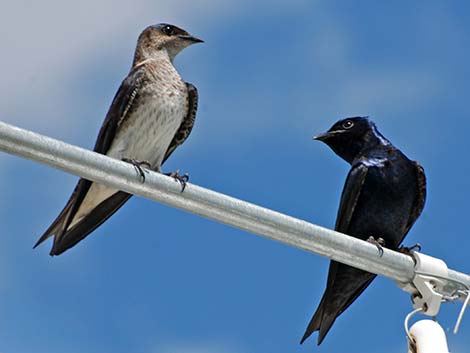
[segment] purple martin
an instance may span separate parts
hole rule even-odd
[[[410,160],[378,131],[375,124],[366,117],[354,117],[338,121],[325,133],[315,136],[314,139],[324,142],[339,156],[351,165],[342,194],[336,222],[335,230],[363,240],[371,238],[381,241],[385,247],[396,250],[422,211],[426,195],[426,181],[424,171],[420,164]],[[318,344],[319,346],[338,316],[347,309],[374,279],[376,275],[332,260],[330,263],[326,289],[318,307],[306,330],[301,342],[302,344],[314,331],[319,331]]]
[[[145,165],[151,169],[160,172],[160,167],[180,144],[185,141],[193,127],[197,108],[198,96],[196,87],[182,79],[173,65],[174,57],[187,46],[204,41],[171,24],[159,24],[147,27],[139,36],[131,69],[116,93],[99,133],[95,146],[94,151],[117,159],[132,162],[143,176],[141,165]],[[51,236],[55,236],[50,255],[58,255],[77,244],[118,210],[132,195],[82,178],[78,182],[67,204],[53,223],[40,238],[34,248]]]

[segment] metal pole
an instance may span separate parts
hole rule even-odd
[[[181,186],[171,178],[155,172],[149,172],[146,176],[145,183],[142,183],[133,166],[127,163],[44,136],[0,122],[0,150],[50,166],[131,193],[206,217],[292,246],[328,257],[337,261],[405,283],[412,281],[415,275],[413,258],[384,248],[383,256],[379,256],[376,246],[354,238],[244,201],[191,184],[187,185],[185,191],[181,193]],[[449,269],[447,278],[452,280],[447,283],[450,292],[456,289],[463,289],[470,286],[470,276]]]

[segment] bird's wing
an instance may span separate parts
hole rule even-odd
[[[414,166],[416,171],[417,183],[417,190],[414,203],[411,210],[410,215],[403,237],[403,239],[413,225],[422,212],[425,203],[426,197],[426,179],[423,167],[417,162],[413,161]]]
[[[116,94],[108,111],[107,115],[98,135],[97,140],[95,144],[94,151],[103,154],[107,153],[112,143],[119,128],[129,115],[139,97],[139,93],[141,89],[144,78],[144,67],[140,66],[132,70],[121,84]],[[75,214],[78,210],[92,183],[91,181],[85,180],[77,185],[77,187],[69,202],[73,201],[69,214],[64,225],[65,230],[72,220]]]
[[[94,151],[102,154],[106,154],[110,147],[119,128],[129,115],[139,97],[140,91],[145,80],[145,70],[144,66],[138,66],[131,71],[121,84],[113,100],[100,130],[95,144]]]
[[[175,135],[173,138],[163,159],[162,164],[165,162],[178,146],[180,146],[187,138],[191,132],[194,125],[198,104],[198,93],[196,87],[190,83],[186,83],[188,94],[188,106],[187,113]]]
[[[301,340],[301,344],[315,331],[319,330],[318,344],[320,344],[333,324],[337,316],[341,314],[367,287],[375,277],[374,275],[340,263],[335,261],[331,261],[328,275],[327,286],[321,301],[306,330]],[[361,162],[353,165],[349,173],[344,186],[339,207],[335,229],[340,232],[347,233],[352,218],[369,168]]]
[[[348,175],[343,189],[339,208],[336,221],[335,230],[340,232],[347,233],[348,228],[354,212],[368,171],[368,167],[362,163],[358,163],[353,166]]]
[[[40,238],[34,247],[36,247],[49,237],[55,234],[54,245],[50,255],[57,255],[69,248],[85,237],[121,207],[131,195],[120,191],[105,200],[96,207],[93,211],[70,229],[68,229],[70,224],[88,192],[92,184],[90,180],[80,179],[69,200],[64,208],[56,219]],[[128,116],[138,98],[140,90],[144,81],[144,68],[141,66],[132,70],[122,83],[115,96],[98,135],[97,140],[95,144],[94,151],[102,154],[106,154],[110,147],[119,127]]]

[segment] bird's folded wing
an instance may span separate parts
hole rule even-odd
[[[405,237],[408,232],[422,212],[425,204],[426,196],[426,179],[423,167],[419,163],[415,161],[413,163],[415,167],[417,180],[418,185],[414,203],[413,204],[412,209],[410,213],[410,217],[404,233],[403,238]]]
[[[139,96],[139,91],[144,80],[144,74],[143,67],[137,67],[131,71],[127,77],[123,81],[116,94],[103,124],[100,130],[97,140],[95,144],[94,151],[102,154],[106,154],[110,147],[119,127],[129,114]],[[56,236],[54,244],[58,244],[67,233],[70,225],[89,190],[92,184],[90,180],[80,179],[69,200],[64,208],[52,224],[40,238],[34,247],[38,246],[42,242],[52,235]],[[109,207],[110,214],[103,219],[107,219],[112,214],[124,203],[121,199],[128,198],[127,194],[118,197],[119,202],[115,202],[115,207]],[[91,230],[95,229],[97,225],[95,225],[84,235],[86,236]]]
[[[99,133],[94,149],[94,151],[102,154],[106,154],[111,146],[118,129],[129,115],[139,98],[140,91],[145,80],[145,70],[144,66],[138,66],[131,71],[121,84],[113,100]]]
[[[353,215],[368,171],[368,167],[361,163],[356,163],[352,168],[348,174],[342,194],[336,222],[335,229],[340,232],[346,233]]]
[[[165,162],[178,146],[180,146],[187,138],[191,132],[194,125],[198,103],[198,93],[196,87],[190,83],[186,83],[187,88],[188,92],[188,108],[187,113],[175,135],[172,140],[169,146],[163,159],[162,164]]]

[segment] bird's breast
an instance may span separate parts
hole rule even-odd
[[[141,94],[138,101],[133,108],[129,115],[122,124],[110,149],[108,155],[118,159],[129,158],[149,162],[154,170],[159,167],[169,146],[181,123],[186,113],[187,107],[187,96],[181,92],[175,90],[163,91],[155,89],[149,89]]]

